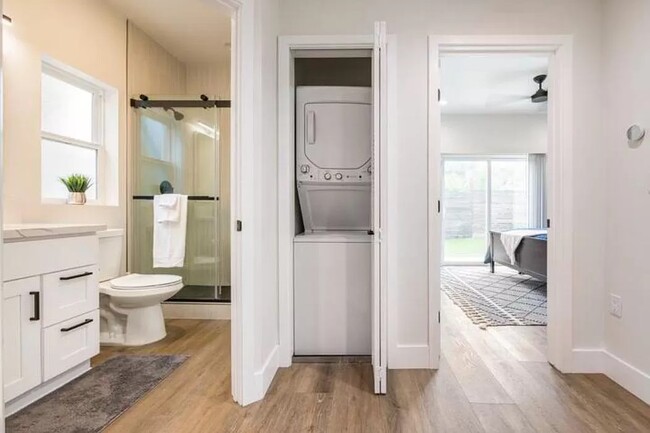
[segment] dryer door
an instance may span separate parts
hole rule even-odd
[[[359,169],[370,159],[371,155],[371,120],[372,112],[370,103],[352,102],[313,102],[304,105],[304,123],[305,127],[304,148],[305,155],[310,162],[321,169]]]

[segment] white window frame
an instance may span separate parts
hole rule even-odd
[[[76,87],[88,91],[93,95],[92,136],[91,142],[57,134],[45,131],[41,124],[41,147],[43,143],[42,139],[74,146],[95,150],[97,153],[94,184],[96,189],[96,199],[88,200],[88,204],[102,204],[106,196],[105,191],[105,163],[106,157],[105,134],[105,89],[76,73],[44,60],[42,64],[41,75],[45,74]],[[67,200],[63,198],[44,197],[41,190],[41,202],[47,204],[64,204]]]
[[[482,264],[482,261],[449,261],[445,260],[445,252],[444,248],[445,244],[444,227],[445,222],[444,207],[446,200],[445,193],[444,172],[444,165],[446,161],[484,161],[487,163],[486,196],[486,243],[485,248],[487,249],[489,242],[489,231],[491,230],[492,216],[492,161],[515,160],[526,162],[526,179],[527,215],[527,221],[530,220],[529,179],[528,154],[486,155],[443,154],[441,159],[440,180],[441,189],[440,192],[442,200],[441,207],[442,218],[441,253],[442,264],[446,266],[465,265],[473,265]]]

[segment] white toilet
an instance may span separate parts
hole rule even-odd
[[[154,274],[131,274],[120,276],[124,231],[120,229],[112,229],[98,233],[100,258],[99,263],[100,270],[99,274],[100,310],[100,343],[110,345],[138,346],[155,342],[167,336],[162,312],[161,303],[174,295],[183,287],[182,278],[176,275]]]

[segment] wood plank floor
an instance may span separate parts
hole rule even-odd
[[[132,407],[105,430],[109,433],[260,432],[364,432],[371,433],[394,432],[414,433],[423,432],[571,432],[650,432],[650,407],[602,375],[562,375],[544,361],[545,331],[543,327],[488,328],[485,332],[472,324],[443,294],[442,363],[439,371],[415,370],[389,371],[388,396],[372,395],[372,372],[369,364],[299,364],[279,371],[264,401],[242,408],[232,402],[230,395],[229,321],[168,320],[168,337],[161,342],[140,348],[106,348],[92,361],[96,365],[119,353],[174,353],[191,355],[189,360],[161,384]]]

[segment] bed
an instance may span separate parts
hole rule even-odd
[[[490,231],[489,248],[486,257],[486,263],[490,263],[490,270],[493,274],[495,269],[495,264],[503,265],[542,281],[547,281],[547,234],[542,234],[524,237],[515,251],[515,265],[512,264],[501,241],[501,232],[494,231]]]

